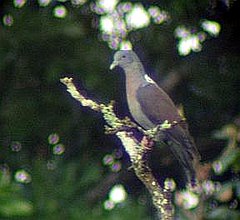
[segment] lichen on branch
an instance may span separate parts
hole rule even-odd
[[[105,128],[107,133],[111,133],[116,135],[121,141],[127,153],[129,154],[132,165],[136,175],[143,183],[146,187],[150,193],[152,198],[153,203],[157,210],[160,215],[161,219],[168,220],[173,219],[174,213],[174,209],[171,200],[172,195],[170,190],[167,186],[161,187],[154,176],[146,158],[153,143],[154,136],[160,131],[168,128],[173,126],[167,121],[155,128],[150,130],[146,131],[130,120],[129,118],[119,119],[114,112],[113,108],[115,103],[112,101],[107,105],[100,103],[98,103],[90,99],[85,98],[76,88],[73,82],[73,78],[66,78],[59,79],[67,87],[67,91],[71,94],[71,96],[81,103],[83,106],[88,107],[95,111],[102,113],[103,117],[107,124]],[[128,128],[135,128],[143,133],[143,138],[140,142],[130,133]]]

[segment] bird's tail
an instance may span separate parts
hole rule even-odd
[[[200,161],[200,156],[193,140],[188,131],[186,131],[179,127],[169,129],[166,133],[166,138],[167,142],[170,147],[171,150],[174,155],[178,160],[182,166],[184,170],[184,175],[186,180],[190,186],[195,188],[197,186],[196,169],[199,159]]]

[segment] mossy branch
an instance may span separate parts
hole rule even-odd
[[[60,81],[67,86],[67,91],[78,101],[84,106],[88,107],[95,111],[101,112],[107,124],[106,128],[105,128],[108,133],[114,133],[121,141],[127,153],[129,154],[133,169],[138,177],[143,183],[146,187],[150,193],[152,197],[153,203],[161,217],[161,219],[168,220],[173,219],[174,213],[174,209],[172,204],[171,199],[172,194],[167,186],[161,187],[153,175],[148,163],[148,160],[146,160],[146,155],[148,155],[150,147],[153,143],[152,138],[157,131],[158,130],[166,129],[169,127],[169,123],[167,122],[155,129],[148,131],[144,130],[133,122],[128,118],[123,119],[119,119],[114,112],[113,107],[114,102],[111,102],[107,105],[98,103],[84,97],[76,88],[73,82],[73,78],[64,78],[60,80]],[[136,128],[141,131],[144,135],[142,141],[140,142],[124,128]]]

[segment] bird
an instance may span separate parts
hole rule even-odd
[[[169,123],[175,125],[161,132],[165,135],[160,135],[161,139],[160,141],[165,143],[170,149],[183,168],[186,180],[189,185],[194,187],[197,183],[196,174],[196,169],[197,165],[200,160],[200,155],[192,137],[188,129],[188,125],[179,112],[177,107],[167,93],[163,89],[158,86],[156,82],[149,77],[146,73],[142,63],[136,53],[132,50],[119,50],[115,52],[113,61],[109,69],[111,70],[118,66],[118,67],[122,68],[125,74],[125,84],[126,96],[129,110],[134,120],[145,130],[152,129],[161,124],[167,121]]]

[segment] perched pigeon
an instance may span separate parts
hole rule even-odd
[[[139,125],[145,129],[151,129],[162,123],[164,123],[167,119],[170,124],[177,124],[163,132],[164,134],[162,141],[169,145],[171,150],[182,166],[183,166],[188,183],[194,186],[196,182],[195,167],[200,158],[198,151],[192,138],[189,133],[187,123],[183,120],[178,111],[178,110],[169,96],[146,74],[143,66],[137,55],[132,50],[120,50],[115,53],[113,62],[110,67],[110,70],[117,66],[121,67],[125,71],[126,85],[126,92],[129,109],[134,119]]]

